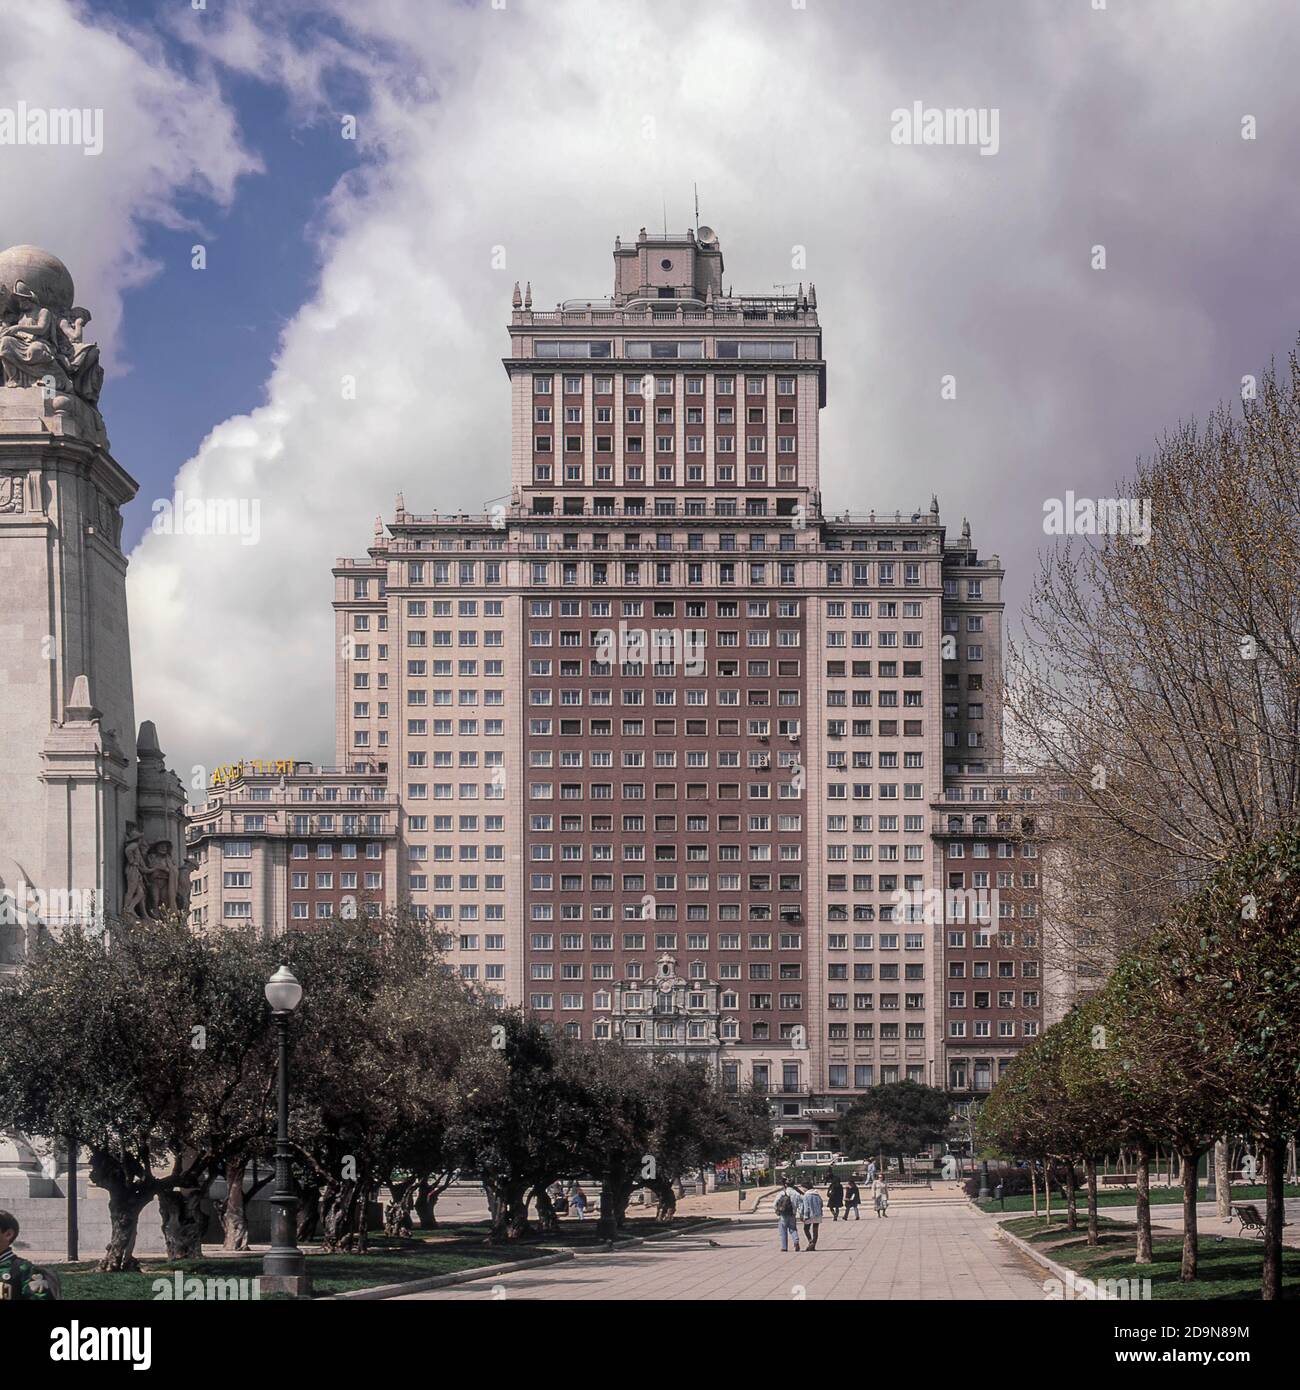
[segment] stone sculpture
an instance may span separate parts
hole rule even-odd
[[[125,891],[122,906],[122,916],[127,917],[133,915],[144,917],[147,910],[146,877],[148,868],[145,857],[143,839],[137,828],[133,825],[128,827],[124,850]]]
[[[161,920],[167,913],[176,911],[179,879],[179,868],[174,857],[173,846],[169,840],[161,840],[154,843],[149,852],[147,864],[147,876],[149,892],[149,911],[151,916]]]
[[[0,378],[6,388],[40,388],[52,413],[76,416],[84,412],[90,435],[102,443],[103,424],[97,408],[104,377],[97,344],[85,340],[84,331],[92,316],[86,309],[74,303],[75,284],[65,266],[54,255],[32,246],[16,246],[0,252]]]

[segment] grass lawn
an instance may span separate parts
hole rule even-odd
[[[541,1244],[553,1249],[597,1247],[606,1244],[605,1238],[597,1235],[597,1220],[589,1216],[584,1222],[568,1217],[560,1217],[558,1233],[542,1233],[534,1220],[531,1231],[521,1244],[522,1249]],[[718,1218],[681,1216],[671,1223],[660,1222],[651,1217],[629,1216],[616,1237],[618,1241],[662,1235],[679,1230],[688,1225],[697,1226],[727,1224]],[[482,1240],[486,1230],[485,1223],[449,1223],[429,1232],[415,1232],[417,1239],[436,1239],[448,1233],[464,1238]],[[518,1247],[512,1245],[496,1247],[506,1252]]]
[[[992,1199],[976,1203],[983,1211],[994,1213],[1017,1211],[1033,1211],[1032,1193],[1005,1197],[1004,1204]],[[1099,1190],[1098,1207],[1136,1206],[1136,1188],[1130,1187],[1126,1189]],[[1267,1190],[1261,1185],[1248,1186],[1233,1186],[1232,1191],[1232,1203],[1263,1203]],[[1182,1191],[1180,1187],[1152,1187],[1150,1194],[1152,1205],[1182,1205]],[[1300,1186],[1286,1184],[1283,1195],[1288,1198],[1300,1198]],[[1059,1208],[1064,1209],[1065,1198],[1054,1190],[1052,1197],[1053,1215]],[[1197,1202],[1205,1202],[1213,1200],[1202,1186],[1198,1191]],[[1080,1211],[1086,1208],[1086,1193],[1081,1187],[1078,1199]],[[1043,1207],[1043,1193],[1039,1192],[1039,1210]]]
[[[496,1247],[484,1246],[481,1229],[477,1239],[439,1238],[439,1233],[430,1233],[433,1239],[399,1244],[372,1237],[370,1252],[364,1255],[308,1253],[307,1267],[316,1296],[423,1278],[517,1259],[528,1260],[546,1252],[535,1245]],[[149,1301],[155,1297],[154,1280],[174,1281],[174,1271],[219,1279],[258,1277],[263,1269],[261,1252],[248,1255],[170,1262],[163,1259],[142,1259],[142,1273],[99,1273],[91,1262],[52,1266],[60,1281],[64,1300]]]
[[[308,1253],[307,1266],[315,1295],[327,1295],[513,1261],[533,1259],[557,1249],[597,1248],[606,1242],[597,1236],[594,1218],[581,1222],[564,1218],[557,1234],[531,1233],[524,1241],[496,1246],[485,1245],[486,1223],[447,1223],[427,1232],[417,1232],[411,1242],[394,1242],[372,1234],[370,1252],[364,1255]],[[249,1255],[173,1262],[160,1258],[142,1258],[143,1272],[114,1274],[96,1272],[93,1262],[50,1266],[59,1277],[64,1300],[149,1301],[155,1297],[154,1282],[163,1278],[172,1284],[175,1272],[219,1279],[253,1279],[262,1272],[261,1252]],[[620,1232],[619,1239],[660,1235],[688,1224],[684,1219],[670,1225],[647,1218],[631,1217]]]
[[[1050,1255],[1052,1259],[1088,1279],[1150,1280],[1152,1300],[1259,1300],[1262,1255],[1259,1239],[1226,1237],[1202,1230],[1198,1244],[1198,1278],[1185,1284],[1180,1279],[1182,1236],[1154,1236],[1152,1265],[1137,1265],[1132,1258],[1135,1245],[1135,1226],[1101,1217],[1101,1246],[1088,1248],[1085,1228],[1071,1235],[1054,1215],[1050,1228],[1042,1217],[1018,1218],[1002,1223],[1007,1230]],[[1284,1298],[1300,1301],[1300,1250],[1287,1247],[1283,1254]],[[1081,1212],[1080,1221],[1083,1228],[1086,1215]]]

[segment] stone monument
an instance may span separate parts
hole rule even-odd
[[[176,866],[184,861],[182,784],[166,767],[152,722],[135,725],[121,510],[138,486],[113,457],[98,404],[103,377],[98,348],[84,336],[91,314],[76,304],[72,276],[55,255],[27,245],[0,251],[0,643],[0,970],[18,968],[37,931],[72,921],[91,922],[120,914],[130,891],[138,894],[130,908],[143,916],[176,909],[183,895],[176,885]],[[143,843],[143,895],[139,896],[135,846]]]

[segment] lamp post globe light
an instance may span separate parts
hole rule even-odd
[[[264,1257],[261,1291],[306,1296],[310,1291],[310,1282],[306,1272],[305,1257],[296,1242],[297,1195],[293,1183],[290,1166],[291,1155],[288,1132],[289,1096],[288,1082],[289,1024],[292,1013],[302,998],[302,987],[287,966],[281,966],[266,984],[264,992],[276,1025],[278,1053],[278,1119],[275,1161],[275,1187],[270,1199],[273,1207],[271,1248]]]

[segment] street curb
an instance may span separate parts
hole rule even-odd
[[[732,1217],[698,1219],[671,1230],[640,1237],[631,1237],[614,1240],[614,1250],[610,1251],[602,1247],[577,1250],[571,1252],[577,1257],[599,1254],[617,1253],[621,1249],[634,1247],[660,1240],[671,1239],[690,1232],[731,1223]]]
[[[542,1256],[506,1262],[398,1283],[378,1286],[335,1294],[308,1301],[378,1300],[455,1285],[483,1278],[490,1278],[528,1268],[556,1264],[575,1258],[574,1251],[554,1251]]]
[[[1078,1281],[1087,1280],[1093,1285],[1094,1292],[1093,1298],[1098,1301],[1114,1301],[1112,1297],[1086,1276],[1058,1263],[1006,1229],[1002,1224],[998,1222],[998,1238],[1006,1240],[1041,1266],[1051,1272],[1064,1289],[1073,1288]]]
[[[677,1229],[648,1236],[617,1240],[613,1251],[600,1248],[577,1250],[551,1250],[546,1255],[495,1264],[441,1275],[325,1296],[311,1301],[371,1300],[376,1301],[521,1271],[530,1268],[564,1262],[582,1256],[617,1253],[621,1249],[642,1245],[658,1240],[669,1239],[697,1230],[730,1223],[731,1218],[713,1218],[693,1222]]]

